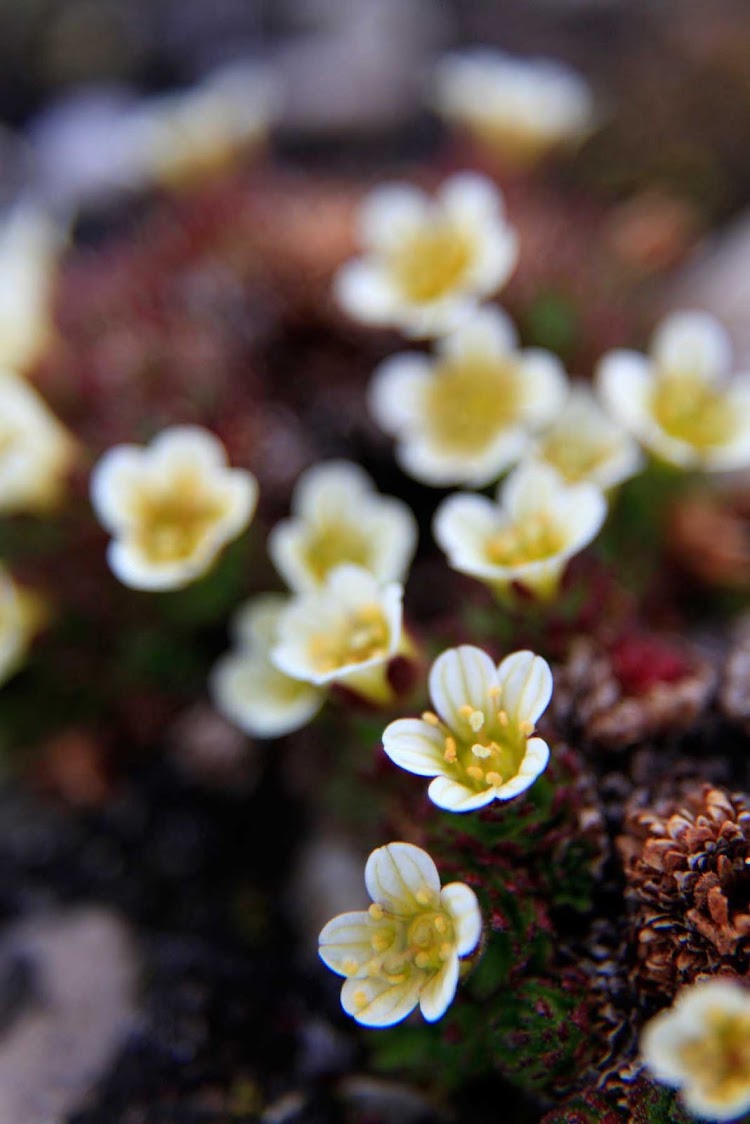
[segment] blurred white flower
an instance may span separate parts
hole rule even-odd
[[[211,673],[210,686],[213,701],[218,711],[245,732],[255,737],[268,738],[281,736],[304,726],[317,714],[325,699],[324,690],[309,683],[293,679],[277,669],[270,660],[270,653],[276,642],[278,621],[289,600],[285,595],[269,594],[254,598],[243,606],[234,620],[232,631],[235,648],[219,660]]]
[[[20,204],[0,219],[0,367],[22,372],[28,369],[40,355],[52,334],[51,300],[53,283],[66,231],[47,214],[31,204]]]
[[[476,895],[466,884],[455,882],[441,888],[440,877],[432,858],[423,850],[406,842],[393,842],[373,851],[366,864],[365,881],[372,903],[368,910],[344,913],[331,920],[321,931],[319,954],[329,968],[346,978],[340,997],[344,1010],[362,1025],[383,1028],[401,1021],[419,1004],[423,1017],[430,1022],[440,1019],[454,998],[459,976],[459,959],[473,952],[481,937],[482,921]]]
[[[676,312],[661,322],[654,335],[649,356],[630,350],[616,350],[602,357],[597,373],[598,388],[608,409],[648,450],[662,460],[679,467],[724,470],[750,466],[750,373],[730,378],[731,344],[725,329],[712,315],[702,312]]]
[[[66,477],[77,455],[77,446],[72,436],[48,409],[40,396],[23,378],[9,370],[0,370],[0,512],[43,511],[52,507],[62,498]]]
[[[448,497],[437,509],[433,526],[434,536],[454,569],[480,579],[502,594],[512,582],[518,582],[541,599],[552,597],[556,592],[564,569],[569,559],[592,541],[603,524],[607,511],[606,501],[601,491],[590,482],[568,485],[554,469],[541,463],[529,462],[516,468],[498,490],[496,502],[479,495],[459,494]]]
[[[342,307],[356,319],[374,326],[394,327],[415,338],[429,338],[455,328],[481,300],[495,293],[511,274],[517,259],[517,238],[504,216],[502,195],[491,181],[475,173],[462,173],[445,180],[434,199],[417,187],[403,182],[376,187],[362,202],[360,214],[360,240],[366,255],[342,266],[335,280],[335,294]]]
[[[692,1113],[704,1119],[718,1121],[735,1119],[750,1109],[750,992],[738,983],[728,979],[714,979],[682,988],[672,1007],[659,1013],[646,1024],[641,1036],[640,1045],[642,1058],[656,1080],[669,1086],[678,1088],[685,1107]]]
[[[91,480],[91,499],[100,522],[114,537],[107,554],[111,569],[123,583],[137,589],[160,590],[179,588],[199,578],[210,568],[225,545],[240,534],[250,522],[256,506],[258,487],[254,476],[245,470],[227,468],[225,451],[220,441],[207,430],[193,426],[172,426],[161,432],[147,449],[133,445],[116,446],[105,453],[94,468]]]
[[[211,73],[198,85],[185,91],[166,94],[147,99],[123,117],[115,138],[120,150],[127,152],[135,170],[134,178],[145,184],[156,181],[173,186],[199,179],[223,169],[239,154],[256,146],[264,140],[278,103],[279,93],[277,81],[266,68],[247,62],[239,62]]]
[[[271,661],[284,675],[320,686],[339,683],[376,702],[389,702],[392,696],[386,675],[388,662],[403,649],[405,638],[402,633],[402,585],[395,583],[382,585],[368,570],[347,563],[332,570],[321,588],[300,594],[290,600],[277,621],[277,642],[271,652]]]
[[[568,398],[550,426],[544,430],[532,444],[530,456],[554,467],[569,484],[589,480],[605,492],[642,470],[644,459],[638,445],[623,427],[608,416],[585,384],[579,383],[571,388]]]
[[[386,360],[376,371],[368,393],[371,412],[382,428],[398,438],[397,457],[405,472],[426,483],[438,486],[461,483],[479,487],[489,483],[526,451],[530,432],[550,421],[560,409],[566,393],[566,377],[559,359],[542,349],[519,350],[515,329],[506,314],[497,309],[484,308],[474,313],[467,321],[440,341],[436,360],[420,353],[403,353]]]
[[[480,144],[498,153],[510,164],[524,166],[532,164],[550,150],[578,141],[590,131],[594,122],[594,99],[586,81],[569,66],[555,60],[514,57],[496,49],[476,48],[449,55],[439,62],[434,76],[432,100],[437,111],[450,123],[468,131]]]
[[[18,586],[6,568],[0,564],[0,683],[4,683],[18,670],[23,661],[32,638],[44,620],[45,612],[41,599],[33,593]]]
[[[408,506],[397,499],[378,495],[368,475],[353,462],[332,461],[314,466],[302,474],[296,485],[292,500],[292,518],[278,523],[269,534],[268,550],[278,572],[292,589],[299,592],[318,588],[337,565],[351,563],[367,569],[381,582],[404,580],[416,546],[417,532],[416,522]]]
[[[546,741],[531,735],[552,694],[552,676],[547,662],[527,650],[510,654],[497,667],[486,653],[473,646],[463,646],[441,653],[431,668],[428,687],[435,712],[425,712],[420,719],[400,719],[388,725],[383,736],[384,751],[396,764],[410,772],[433,778],[428,790],[429,797],[438,807],[457,812],[465,812],[488,805],[493,800],[509,800],[527,789],[545,769],[550,754]]]

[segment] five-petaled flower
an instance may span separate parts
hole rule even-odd
[[[648,357],[632,350],[617,350],[603,356],[596,375],[604,402],[612,413],[649,451],[662,460],[679,467],[726,471],[750,465],[750,373],[730,378],[731,344],[724,327],[706,312],[677,312],[664,319],[655,332]]]
[[[551,425],[536,438],[530,451],[530,456],[554,467],[568,483],[590,481],[606,492],[639,472],[643,465],[643,456],[636,442],[623,427],[607,415],[586,385],[580,382],[572,386],[567,400]]]
[[[440,342],[436,361],[417,353],[403,353],[386,360],[376,371],[369,392],[370,409],[382,428],[398,437],[397,457],[405,471],[426,483],[439,486],[461,483],[479,487],[488,483],[521,457],[528,445],[530,432],[551,421],[564,400],[567,382],[558,358],[540,349],[518,350],[517,334],[509,318],[500,310],[486,308],[477,312]]]
[[[251,472],[227,467],[225,451],[220,441],[208,431],[194,426],[173,426],[161,432],[148,448],[125,444],[108,450],[95,466],[91,481],[91,498],[99,520],[114,537],[107,554],[112,571],[125,585],[146,590],[164,590],[182,587],[203,575],[212,565],[222,548],[243,531],[252,518],[257,500],[257,482]]]
[[[38,393],[22,378],[9,370],[0,370],[0,512],[45,511],[58,502],[64,490],[66,476],[77,456],[77,446],[71,435],[51,413]]]
[[[429,338],[453,329],[476,307],[477,302],[495,293],[510,275],[517,259],[517,239],[503,215],[503,200],[497,188],[487,179],[473,172],[455,175],[444,183],[433,200],[417,187],[405,183],[385,185],[374,189],[361,204],[360,237],[366,256],[343,265],[336,277],[335,292],[342,307],[355,318],[373,326],[396,327],[412,338]]]
[[[466,130],[483,146],[496,153],[512,166],[525,167],[533,164],[549,151],[578,141],[590,131],[594,121],[594,103],[591,91],[584,79],[571,68],[555,60],[513,57],[500,50],[482,48],[449,54],[437,65],[433,87],[433,103],[438,112],[451,124]]]
[[[545,769],[550,754],[546,741],[533,735],[537,721],[548,705],[552,690],[552,674],[545,660],[529,651],[519,651],[508,656],[497,666],[483,650],[466,645],[442,653],[432,666],[429,677],[429,689],[434,711],[427,711],[418,719],[398,719],[387,727],[382,738],[385,752],[397,765],[414,774],[433,778],[428,789],[429,798],[439,807],[458,813],[480,808],[495,800],[509,800],[527,789]]]
[[[727,977],[697,983],[682,989],[672,1007],[656,1015],[644,1028],[640,1039],[641,1056],[657,1081],[679,1089],[684,1104],[691,1113],[708,1120],[733,1120],[750,1109],[750,991]]]
[[[556,470],[547,465],[532,461],[518,466],[499,488],[495,503],[483,496],[463,493],[448,497],[437,509],[433,526],[434,535],[453,568],[482,580],[502,596],[517,582],[540,599],[549,599],[556,593],[562,573],[569,559],[593,540],[606,518],[607,503],[600,489],[588,481],[568,486]]]
[[[346,563],[331,570],[322,588],[294,596],[282,611],[277,621],[276,642],[270,654],[271,662],[288,677],[321,686],[340,684],[373,701],[383,703],[392,700],[393,693],[387,678],[388,663],[393,657],[409,649],[409,642],[402,629],[402,609],[403,587],[397,583],[381,584],[368,570]]]
[[[246,733],[259,738],[279,737],[302,727],[314,718],[326,699],[325,690],[308,682],[291,678],[273,665],[270,654],[276,642],[278,620],[289,599],[281,594],[266,594],[252,599],[239,610],[233,622],[232,632],[235,647],[218,661],[211,674],[210,689],[217,710]]]
[[[365,867],[365,881],[372,903],[367,911],[354,911],[337,916],[326,925],[320,935],[320,956],[329,968],[346,978],[340,996],[344,1010],[362,1025],[384,1028],[402,1020],[419,1004],[423,1016],[430,1022],[440,1019],[454,998],[460,971],[459,959],[473,952],[481,936],[482,918],[474,891],[457,881],[441,888],[439,873],[431,857],[418,847],[404,842],[392,842],[373,851]]]
[[[269,534],[268,549],[277,570],[294,591],[317,589],[335,567],[348,562],[369,570],[380,582],[403,581],[416,546],[417,529],[415,520],[407,505],[396,499],[379,495],[365,472],[354,463],[343,461],[332,461],[311,467],[298,480],[292,500],[293,517],[277,524]]]

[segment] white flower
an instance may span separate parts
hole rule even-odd
[[[375,850],[367,861],[364,878],[372,903],[368,911],[354,911],[337,916],[326,925],[320,935],[320,956],[329,968],[346,979],[340,996],[344,1010],[364,1026],[385,1027],[401,1021],[419,1004],[423,1017],[431,1022],[441,1018],[454,998],[459,976],[459,958],[472,953],[481,937],[482,919],[475,893],[463,883],[452,883],[441,888],[440,877],[432,859],[424,850],[404,842],[393,842]]]
[[[376,370],[369,392],[370,409],[381,427],[398,438],[397,456],[406,473],[434,486],[462,483],[479,487],[490,482],[523,454],[529,443],[529,432],[552,420],[565,397],[566,377],[558,358],[540,349],[518,350],[517,336],[509,318],[501,310],[485,308],[478,312],[439,342],[437,360],[418,353],[404,353],[388,359]]]
[[[493,799],[509,800],[527,789],[546,768],[550,751],[545,740],[531,735],[552,694],[552,676],[547,662],[527,650],[510,654],[497,667],[486,653],[473,646],[463,646],[441,653],[430,670],[429,689],[435,712],[425,712],[420,719],[400,719],[388,725],[383,736],[384,751],[396,764],[414,774],[433,778],[427,794],[438,807],[463,813],[489,804]]]
[[[591,129],[594,118],[594,104],[590,89],[582,77],[569,67],[554,60],[517,58],[498,50],[479,48],[446,56],[438,65],[434,79],[433,100],[436,109],[450,123],[465,129],[483,145],[497,152],[511,164],[525,166],[533,163],[549,150],[579,140]]]
[[[65,478],[75,459],[77,447],[71,435],[51,413],[35,390],[21,377],[9,370],[0,370],[0,512],[45,511],[59,500],[64,489]]]
[[[611,489],[640,471],[643,466],[643,457],[637,444],[624,428],[606,414],[586,385],[582,383],[572,387],[567,400],[551,425],[541,433],[532,445],[530,456],[552,466],[569,484],[589,480],[604,491]]]
[[[91,480],[91,497],[98,519],[114,537],[108,551],[109,567],[124,584],[138,589],[159,590],[179,588],[202,576],[211,566],[222,548],[245,528],[251,520],[257,500],[257,483],[251,472],[227,468],[225,451],[220,441],[208,431],[194,426],[173,426],[161,432],[147,449],[127,444],[110,449],[95,466]]]
[[[504,219],[502,195],[489,180],[472,172],[453,176],[444,183],[433,200],[414,185],[396,183],[375,188],[362,203],[360,215],[360,238],[366,256],[343,265],[336,278],[335,293],[342,307],[355,318],[372,325],[396,327],[413,338],[428,338],[450,330],[462,321],[478,302],[496,292],[509,276],[517,260],[517,238]]]
[[[658,1082],[681,1089],[681,1097],[689,1112],[708,1120],[733,1120],[750,1109],[750,992],[730,979],[715,979],[683,988],[672,1007],[655,1016],[644,1028],[640,1043],[642,1058]]]
[[[568,560],[594,539],[604,521],[608,507],[602,493],[595,485],[586,482],[568,486],[554,469],[541,463],[529,462],[516,468],[498,490],[496,503],[480,495],[460,494],[448,497],[437,509],[432,532],[453,568],[482,580],[501,594],[512,582],[518,582],[542,599],[553,596]]]
[[[4,566],[0,565],[0,683],[3,683],[17,671],[25,656],[32,638],[42,622],[44,615],[43,604],[37,596],[17,586],[10,574]]]
[[[272,663],[287,676],[320,686],[340,683],[376,701],[389,701],[392,694],[386,679],[387,663],[403,648],[402,623],[402,585],[395,583],[381,585],[371,573],[358,566],[347,564],[333,569],[320,589],[300,594],[291,600],[277,621],[277,642],[271,653]]]
[[[281,672],[271,663],[270,652],[276,642],[278,620],[288,601],[284,595],[268,594],[251,599],[237,614],[232,630],[236,648],[219,660],[211,675],[210,686],[214,702],[220,713],[248,734],[263,738],[278,737],[305,726],[317,713],[325,700],[325,692],[312,684],[293,679]]]
[[[239,62],[211,73],[195,88],[182,92],[161,95],[144,101],[139,107],[126,115],[115,138],[118,148],[128,153],[133,169],[130,177],[147,184],[154,181],[175,185],[209,175],[227,166],[238,153],[255,146],[264,139],[278,100],[277,84],[268,70],[248,62]]]
[[[416,547],[417,531],[416,522],[409,508],[399,500],[379,495],[365,472],[352,462],[332,461],[311,467],[299,478],[292,500],[293,518],[276,524],[268,539],[269,553],[279,573],[294,591],[317,589],[336,566],[350,562],[367,569],[381,582],[403,580]]]
[[[38,358],[52,333],[51,300],[54,276],[65,233],[48,215],[31,205],[19,205],[0,221],[0,367],[23,372]]]
[[[631,350],[616,350],[603,357],[596,374],[602,396],[610,412],[650,451],[664,461],[680,467],[725,470],[750,466],[750,374],[739,375],[730,380],[731,344],[723,326],[706,312],[677,312],[664,319],[655,332],[648,357]]]

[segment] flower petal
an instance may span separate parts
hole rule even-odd
[[[258,655],[268,653],[275,642],[276,632],[279,617],[290,599],[284,594],[268,593],[251,598],[236,611],[231,624],[231,633],[236,645]]]
[[[428,788],[428,797],[436,806],[445,810],[459,813],[471,811],[483,807],[492,802],[495,797],[495,790],[491,788],[479,793],[472,790],[449,777],[438,776],[430,784]]]
[[[535,725],[550,701],[553,686],[552,673],[546,661],[530,651],[518,651],[506,657],[498,667],[497,676],[502,688],[502,704],[509,717],[516,723],[529,722]]]
[[[147,450],[150,470],[166,471],[185,466],[204,472],[211,473],[227,464],[226,452],[221,442],[214,434],[200,426],[176,425],[168,428],[157,435]]]
[[[490,691],[497,683],[497,671],[491,658],[480,649],[469,645],[465,645],[447,650],[436,659],[429,673],[429,691],[435,709],[442,720],[453,730],[466,728],[466,720],[460,712],[464,707],[469,706],[484,713],[493,705]]]
[[[712,315],[703,311],[679,311],[670,315],[660,323],[652,339],[651,353],[658,368],[662,371],[693,375],[711,384],[724,379],[730,370],[732,355],[731,341],[725,327]]]
[[[210,689],[217,710],[246,733],[259,738],[280,737],[304,726],[318,713],[325,699],[325,693],[309,683],[297,681],[283,674],[261,656],[239,653],[229,653],[217,662],[211,674]]]
[[[441,1018],[454,998],[459,978],[459,964],[457,955],[452,955],[443,965],[439,972],[434,975],[421,990],[419,1001],[421,1011],[425,1019],[429,1022],[433,1022]]]
[[[364,248],[379,253],[386,253],[402,244],[424,221],[432,206],[431,200],[422,190],[412,184],[395,182],[377,187],[368,193],[362,203],[359,221],[359,237]]]
[[[482,918],[476,894],[470,887],[463,883],[455,882],[444,886],[441,891],[441,904],[449,913],[453,922],[456,938],[458,956],[465,956],[472,952],[480,940],[482,929]]]
[[[650,413],[650,403],[652,383],[651,365],[646,357],[632,350],[620,349],[606,354],[598,365],[596,372],[596,383],[599,394],[607,410],[620,424],[640,438],[651,433],[654,426]]]
[[[479,309],[467,321],[441,340],[437,349],[440,355],[455,361],[467,361],[479,355],[483,357],[502,358],[514,350],[518,342],[517,332],[509,315],[499,308],[493,307],[484,307]]]
[[[390,723],[383,734],[383,748],[388,757],[398,766],[415,775],[433,777],[441,774],[445,768],[444,753],[445,749],[443,736],[439,729],[417,719],[400,719]]]
[[[372,1027],[386,1027],[401,1021],[414,1009],[418,1002],[421,983],[419,975],[411,973],[404,982],[395,984],[386,977],[370,977],[363,979],[347,979],[342,986],[341,1001],[344,1010],[362,1025]]]
[[[135,498],[135,491],[143,479],[144,471],[141,449],[135,445],[120,445],[108,451],[101,457],[92,470],[90,481],[91,500],[98,519],[109,532],[116,533],[131,522],[130,508]]]
[[[365,881],[368,892],[373,900],[393,912],[404,914],[414,913],[420,906],[416,895],[421,891],[427,890],[438,894],[440,890],[440,878],[434,862],[426,852],[410,843],[394,842],[376,849],[369,857],[365,869]]]
[[[386,325],[398,310],[398,296],[389,280],[387,273],[363,259],[356,259],[341,266],[334,279],[333,288],[334,297],[341,308],[349,315],[369,325]]]
[[[352,911],[335,917],[325,925],[319,936],[319,955],[326,965],[337,974],[349,977],[353,977],[364,970],[373,957],[372,937],[375,930],[375,924],[367,911]]]
[[[442,206],[451,218],[464,226],[481,231],[502,216],[504,211],[504,202],[502,194],[493,181],[483,175],[473,172],[465,172],[453,175],[444,183],[438,193],[438,198]]]
[[[426,356],[415,353],[404,352],[386,359],[375,371],[368,388],[368,409],[378,425],[388,434],[395,434],[421,427],[424,410],[424,393],[431,376],[431,363]]]
[[[528,742],[525,756],[516,775],[504,784],[494,789],[494,794],[497,799],[504,800],[512,799],[528,789],[546,768],[549,758],[549,748],[546,742],[540,738],[531,738]]]

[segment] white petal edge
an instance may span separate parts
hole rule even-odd
[[[385,753],[393,763],[414,775],[432,777],[440,775],[445,769],[443,734],[436,728],[418,719],[399,719],[389,724],[383,733],[382,742]]]
[[[547,662],[541,657],[528,650],[522,650],[509,655],[499,664],[497,678],[502,688],[502,706],[515,722],[530,722],[535,725],[541,715],[546,709],[551,698],[553,686],[552,672]]]
[[[363,979],[347,979],[342,986],[341,1001],[344,1010],[362,1025],[375,1028],[390,1026],[403,1020],[418,1004],[421,981],[416,975],[399,984],[393,984],[385,977],[370,977]],[[355,996],[361,993],[367,996],[367,1003],[361,1008],[355,1001]]]
[[[434,1022],[441,1018],[454,999],[459,977],[459,965],[457,956],[453,955],[445,962],[440,971],[433,976],[422,988],[419,1000],[420,1009],[426,1021]]]
[[[467,729],[466,719],[460,714],[461,708],[467,705],[485,714],[492,702],[489,692],[497,683],[497,670],[490,656],[479,648],[469,645],[463,645],[443,652],[435,661],[429,671],[428,684],[430,696],[435,710],[448,727],[454,730]]]
[[[478,944],[482,933],[482,917],[476,894],[467,884],[456,882],[444,886],[441,891],[441,903],[451,916],[456,936],[458,956],[465,956],[472,952]]]
[[[353,911],[338,915],[326,924],[319,935],[319,954],[324,963],[334,972],[342,976],[354,978],[354,974],[344,969],[343,965],[347,959],[357,960],[360,972],[373,957],[372,939],[374,928],[372,920],[366,911]]]
[[[365,869],[365,883],[372,900],[395,912],[408,914],[415,911],[418,905],[416,896],[419,891],[426,889],[435,893],[440,892],[440,879],[434,861],[424,850],[406,842],[394,842],[376,849],[369,857]]]

